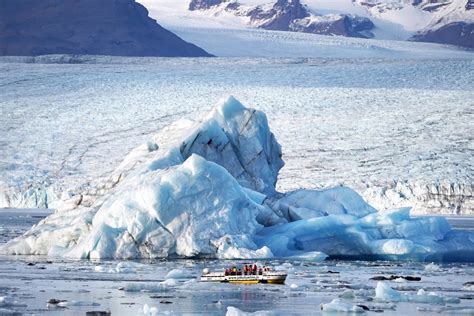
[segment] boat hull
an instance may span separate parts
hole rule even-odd
[[[260,283],[267,284],[284,284],[286,279],[287,274],[279,273],[274,274],[252,275],[225,275],[213,273],[201,276],[201,282],[216,282],[236,284],[256,284]]]

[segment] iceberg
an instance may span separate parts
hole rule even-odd
[[[111,175],[109,180],[92,194],[65,200],[57,210],[23,235],[0,247],[1,254],[62,256],[73,258],[101,259],[110,258],[118,259],[174,257],[234,259],[296,258],[300,260],[322,261],[328,256],[333,258],[435,261],[474,261],[474,233],[453,230],[443,217],[411,217],[409,207],[379,213],[350,188],[341,186],[324,190],[310,190],[304,189],[283,193],[277,192],[276,187],[279,171],[284,165],[281,148],[271,131],[264,113],[244,106],[232,96],[221,101],[209,114],[198,120],[181,120],[163,129],[148,142],[131,151]]]

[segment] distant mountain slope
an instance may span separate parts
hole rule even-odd
[[[415,0],[411,1],[401,0],[394,0],[390,1],[382,0],[351,0],[358,5],[366,8],[371,15],[404,26],[404,28],[415,32],[410,40],[450,44],[467,47],[474,48],[474,0]]]
[[[245,29],[250,27],[271,30],[300,32],[351,37],[373,38],[378,39],[427,41],[468,47],[472,47],[474,40],[474,0],[138,0],[151,10],[153,16],[172,29],[190,27],[198,28]]]
[[[174,34],[159,25],[149,17],[147,9],[133,0],[1,0],[0,5],[0,55],[11,55],[30,56],[50,54],[85,54],[127,56],[210,56],[206,51],[190,43],[186,42]]]
[[[221,0],[191,0],[189,7],[189,11],[202,10],[214,10],[215,14],[219,14],[224,11],[246,19],[249,26],[251,26],[268,30],[289,31],[319,34],[326,35],[338,35],[352,37],[370,38],[374,35],[370,32],[375,26],[369,19],[350,14],[341,14],[319,15],[313,14],[306,5],[302,4],[300,0],[277,0],[273,3],[264,3],[259,5],[247,4],[243,4],[239,1]]]
[[[415,35],[411,40],[429,42],[450,44],[455,45],[462,46],[474,49],[474,23],[455,22],[443,26],[437,29],[433,30],[428,30],[419,34]]]

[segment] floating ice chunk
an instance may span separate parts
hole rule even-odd
[[[465,291],[474,291],[474,282],[467,282],[463,284],[462,290]]]
[[[264,228],[263,230],[259,231],[255,239],[258,246],[267,245],[276,257],[288,257],[313,251],[321,252],[330,256],[356,259],[415,260],[422,261],[430,259],[442,260],[474,260],[474,236],[468,234],[464,235],[449,230],[449,226],[444,219],[416,218],[410,218],[408,209],[400,209],[381,213],[372,213],[361,218],[350,215],[332,215],[296,221]]]
[[[375,299],[379,301],[388,302],[399,302],[403,300],[403,298],[401,294],[397,291],[391,288],[386,282],[380,281],[377,284],[375,291]]]
[[[441,271],[441,267],[438,265],[432,262],[432,263],[427,264],[424,268],[425,271],[430,272],[436,272]]]
[[[118,273],[136,273],[137,269],[142,268],[143,266],[143,265],[138,263],[132,262],[119,262],[115,268],[115,271]]]
[[[375,290],[376,294],[375,299],[379,301],[388,302],[398,302],[402,301],[407,302],[412,302],[434,304],[456,304],[461,303],[459,299],[455,297],[446,297],[433,292],[427,293],[424,289],[419,289],[416,295],[410,294],[401,294],[397,291],[389,287],[387,283],[379,281],[377,285]]]
[[[323,312],[330,313],[363,313],[365,312],[363,308],[358,306],[347,303],[340,299],[333,299],[330,303],[322,304],[321,305],[321,309]]]
[[[178,285],[178,281],[175,279],[171,278],[167,278],[167,279],[160,283],[161,284],[168,287],[176,287]]]
[[[343,293],[339,294],[339,298],[348,299],[353,299],[355,298],[355,294],[354,290],[352,290],[348,289],[350,290],[345,290]]]
[[[392,302],[376,302],[378,303],[370,304],[368,306],[370,311],[371,310],[395,310],[396,308],[396,304]]]
[[[456,304],[460,303],[460,299],[455,297],[448,297],[440,295],[434,292],[428,292],[428,293],[424,290],[423,289],[419,289],[416,295],[406,295],[408,301],[420,303],[437,304]]]
[[[17,311],[13,310],[0,307],[0,315],[19,315],[19,313]]]
[[[15,304],[15,302],[13,298],[5,296],[0,296],[0,307],[2,307],[11,306]]]
[[[57,306],[61,307],[76,306],[100,306],[100,304],[95,302],[87,301],[78,301],[74,300],[72,301],[63,301],[58,303]]]
[[[441,314],[444,313],[452,313],[457,315],[462,314],[470,315],[474,315],[474,308],[461,306],[458,307],[454,306],[445,306],[441,307],[417,307],[417,310],[423,312],[428,312]]]
[[[143,314],[147,316],[154,316],[158,315],[158,308],[153,306],[150,307],[148,304],[144,304],[143,309]]]
[[[169,271],[166,276],[165,278],[168,279],[191,279],[195,277],[188,271],[181,269],[174,269],[170,271]]]
[[[263,311],[249,312],[245,312],[237,308],[232,306],[228,306],[227,309],[226,316],[270,316],[275,315],[277,314],[271,311]]]
[[[145,283],[129,283],[124,287],[124,291],[127,292],[166,292],[171,290],[177,286],[178,282],[174,279],[167,279],[164,281],[151,284]]]

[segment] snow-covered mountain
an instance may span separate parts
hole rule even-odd
[[[307,0],[140,0],[151,11],[153,16],[166,25],[173,27],[187,27],[250,28],[302,32],[329,35],[369,38],[425,41],[452,44],[468,47],[474,47],[474,2],[470,0],[339,0],[329,1]]]

